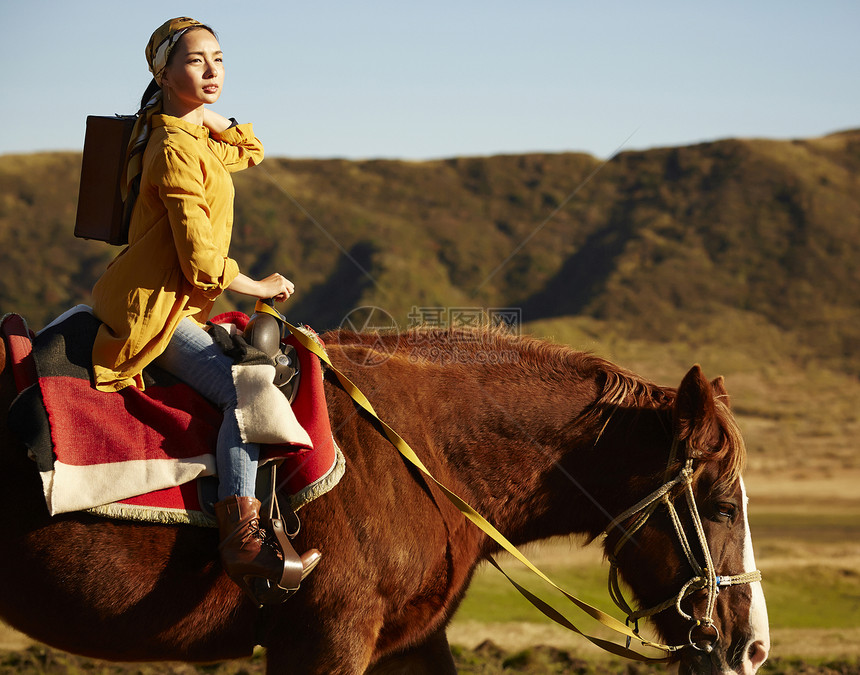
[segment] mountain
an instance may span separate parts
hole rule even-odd
[[[338,326],[356,307],[380,307],[403,327],[440,309],[514,309],[525,322],[557,321],[566,316],[611,327],[616,333],[658,343],[676,340],[757,345],[763,335],[780,336],[773,344],[800,361],[817,361],[860,376],[860,129],[807,140],[726,140],[684,147],[622,153],[608,161],[574,153],[458,158],[425,162],[268,159],[259,166],[236,175],[236,220],[232,253],[251,276],[280,271],[295,281],[298,293],[286,308],[290,317],[321,330]],[[73,304],[88,301],[89,289],[118,249],[72,237],[81,155],[70,153],[0,156],[0,311],[20,311],[36,329]],[[245,298],[225,296],[218,309],[251,308]]]

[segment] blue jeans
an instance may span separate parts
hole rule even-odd
[[[233,360],[225,354],[213,341],[209,334],[189,318],[185,318],[178,326],[165,351],[155,360],[155,364],[190,386],[223,411],[223,420],[218,435],[216,451],[216,463],[219,480],[218,499],[222,500],[231,496],[254,497],[257,468],[260,450],[259,445],[242,441],[236,416],[237,395],[232,373]]]

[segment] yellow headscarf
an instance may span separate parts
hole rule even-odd
[[[132,132],[127,152],[125,169],[122,183],[123,199],[128,199],[129,195],[136,198],[136,191],[133,185],[142,170],[142,157],[151,129],[151,118],[162,111],[162,92],[160,88],[140,110]],[[171,52],[185,32],[194,27],[206,27],[201,23],[189,17],[178,17],[165,22],[153,33],[145,49],[145,53],[150,72],[159,86]]]
[[[204,26],[199,22],[186,16],[168,20],[153,33],[147,46],[145,52],[149,68],[160,87],[161,78],[172,50],[186,31],[190,28]]]

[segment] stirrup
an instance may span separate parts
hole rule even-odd
[[[319,555],[306,566],[304,562],[290,542],[290,537],[296,536],[300,529],[300,522],[295,512],[289,511],[291,529],[287,529],[287,522],[282,514],[276,488],[277,463],[273,462],[268,475],[268,484],[261,492],[267,495],[266,501],[260,514],[263,528],[268,535],[267,544],[280,551],[283,562],[283,568],[279,579],[256,576],[248,576],[243,579],[243,586],[247,594],[260,605],[271,604],[280,604],[299,589],[301,583],[317,565],[321,559]]]
[[[250,598],[259,606],[281,604],[296,592],[299,588],[284,588],[280,583],[268,578],[258,576],[248,575],[241,579],[239,584]],[[302,569],[300,581],[306,578],[321,560],[321,556],[317,556],[312,562]]]
[[[260,606],[265,605],[281,604],[299,589],[301,583],[319,563],[321,556],[317,556],[306,566],[288,540],[280,541],[276,534],[276,543],[269,542],[268,544],[278,548],[285,546],[282,552],[284,567],[280,579],[276,579],[252,575],[247,575],[239,580],[239,584],[250,598]]]

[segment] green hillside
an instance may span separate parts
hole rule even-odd
[[[798,359],[819,361],[860,374],[860,130],[804,141],[729,140],[687,147],[623,153],[606,163],[584,154],[548,154],[463,158],[426,162],[267,159],[261,166],[236,175],[237,205],[233,252],[244,271],[254,276],[280,270],[296,282],[298,292],[287,311],[291,317],[322,329],[337,327],[352,308],[371,305],[383,308],[405,327],[412,307],[519,308],[526,323],[574,316],[608,325],[615,334],[653,341],[724,342],[754,341],[764,333]],[[36,328],[72,304],[88,301],[88,290],[117,249],[72,237],[80,156],[69,153],[0,157],[0,247],[4,273],[0,279],[0,310],[22,312]],[[237,301],[247,310],[245,299],[225,296],[221,309]]]

